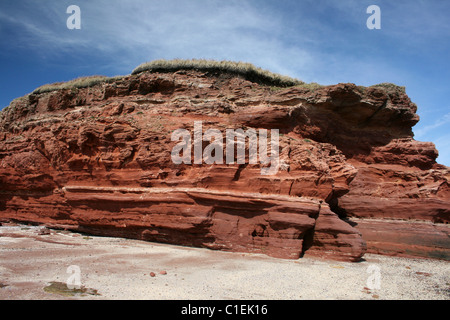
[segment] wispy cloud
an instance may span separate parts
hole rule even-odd
[[[450,5],[447,1],[429,0],[376,1],[382,11],[382,30],[370,31],[366,28],[367,6],[374,4],[374,0],[285,0],[281,1],[269,0],[125,0],[49,0],[43,1],[23,0],[18,1],[0,1],[0,55],[23,53],[33,56],[33,61],[43,66],[41,70],[64,68],[73,68],[68,77],[83,72],[111,75],[130,73],[133,68],[146,61],[163,58],[204,58],[250,62],[265,69],[295,77],[308,82],[314,81],[324,84],[351,82],[361,85],[370,85],[382,82],[394,82],[414,91],[412,97],[422,100],[418,110],[426,102],[439,119],[416,128],[416,137],[437,139],[436,135],[449,121],[448,110],[435,111],[443,104],[438,100],[429,103],[430,90],[446,98],[448,84],[449,65],[448,58],[450,27],[448,16]],[[82,30],[67,30],[66,25],[66,8],[73,3],[81,7]],[[55,71],[55,81],[63,81]]]
[[[287,44],[281,40],[283,21],[270,16],[258,7],[243,1],[153,1],[136,0],[127,2],[119,1],[81,1],[80,5],[82,12],[82,31],[68,31],[65,26],[65,9],[63,5],[50,1],[32,5],[27,9],[21,8],[20,18],[13,18],[4,14],[0,14],[0,21],[11,24],[24,31],[16,42],[10,44],[21,46],[25,44],[47,55],[49,51],[58,52],[89,50],[100,55],[122,57],[118,63],[137,64],[154,58],[209,58],[235,60],[243,59],[276,71],[289,73],[292,68],[310,64],[311,57],[307,50]]]
[[[438,156],[437,162],[440,163],[450,166],[450,133],[447,133],[437,138],[433,141],[439,153],[439,158]]]
[[[77,1],[82,11],[82,30],[69,32],[64,25],[68,16],[65,11],[70,1],[37,1],[23,0],[20,7],[13,8],[16,12],[0,13],[0,24],[9,23],[23,30],[10,45],[27,46],[51,58],[53,54],[72,52],[87,53],[107,57],[121,57],[117,64],[124,68],[131,68],[145,61],[157,58],[209,58],[247,61],[276,72],[298,77],[304,80],[331,83],[338,81],[360,81],[365,78],[369,82],[385,81],[391,76],[398,78],[399,71],[380,54],[380,49],[365,29],[366,14],[365,9],[371,1],[346,0],[337,2],[331,1],[299,1],[285,3],[260,0],[231,0],[227,1],[207,0],[188,1],[184,0],[153,1],[145,0],[116,1],[112,0]],[[442,13],[436,17],[425,13],[419,20],[414,16],[420,8],[425,7],[425,2],[414,5],[383,3],[383,26],[390,31],[383,34],[388,38],[392,38],[400,47],[412,42],[405,40],[405,24],[409,25],[407,32],[413,36],[424,31],[420,26],[425,25],[434,32],[441,21]],[[315,15],[315,19],[310,18],[311,12]],[[295,13],[289,12],[292,8],[296,9]]]
[[[450,112],[449,112],[442,117],[437,119],[432,123],[423,127],[419,128],[414,131],[417,138],[426,138],[427,134],[428,134],[445,125],[449,125],[450,123]],[[450,109],[450,106],[449,108],[446,110]]]

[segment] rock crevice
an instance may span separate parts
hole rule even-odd
[[[387,84],[365,88],[350,84],[311,87],[303,84],[285,88],[277,88],[252,82],[235,75],[224,77],[195,70],[179,72],[142,72],[86,87],[35,93],[15,100],[0,115],[0,219],[36,223],[95,234],[108,235],[233,251],[256,252],[284,258],[297,258],[310,255],[342,260],[358,261],[367,252],[449,258],[449,243],[442,236],[449,221],[450,205],[449,169],[436,163],[437,152],[433,144],[414,140],[411,128],[418,121],[417,110],[402,88]],[[202,121],[203,130],[216,129],[223,132],[227,129],[279,129],[279,166],[276,175],[262,176],[260,164],[226,164],[202,165],[172,163],[171,152],[176,142],[170,138],[175,129],[194,130],[194,121]],[[426,238],[420,246],[412,240],[417,233],[417,224],[410,228],[390,222],[400,220],[439,224],[437,233],[430,228],[420,236],[439,240],[434,248]],[[374,233],[374,228],[385,228],[386,238],[382,235]]]

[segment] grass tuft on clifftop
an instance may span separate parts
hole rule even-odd
[[[378,84],[370,86],[371,87],[376,87],[385,89],[388,92],[397,92],[406,93],[406,88],[403,86],[399,86],[392,83],[381,83],[379,84]]]
[[[50,84],[43,85],[33,91],[32,94],[37,94],[54,91],[64,89],[84,88],[91,87],[97,84],[110,82],[121,79],[121,76],[112,77],[100,76],[96,75],[96,76],[81,77],[67,82],[61,82]]]
[[[132,71],[132,74],[136,74],[147,71],[152,72],[173,72],[181,70],[195,70],[209,72],[222,72],[241,76],[247,80],[254,82],[273,86],[286,87],[304,84],[302,81],[289,77],[267,71],[257,67],[250,63],[227,61],[220,61],[200,59],[196,59],[186,60],[182,59],[166,60],[162,59],[144,63],[140,65]]]
[[[306,83],[300,80],[268,71],[255,66],[253,64],[244,62],[205,60],[207,59],[177,59],[169,60],[161,59],[144,63],[135,68],[131,74],[134,75],[145,72],[174,72],[182,70],[194,70],[208,72],[215,74],[219,73],[229,74],[242,77],[247,80],[264,85],[270,86],[274,89],[297,86],[313,91],[321,88],[325,86],[315,83]],[[60,90],[68,89],[87,88],[103,83],[110,83],[124,78],[126,76],[119,76],[111,77],[95,75],[93,76],[82,77],[69,81],[43,85],[34,90],[31,94],[40,94]],[[405,93],[405,88],[391,83],[381,83],[371,86],[381,88],[389,92],[400,92]],[[365,88],[360,87],[361,91]]]

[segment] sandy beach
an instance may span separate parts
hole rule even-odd
[[[98,237],[63,231],[51,230],[36,226],[4,225],[0,227],[0,300],[63,300],[67,299],[90,300],[239,300],[243,299],[262,300],[367,300],[450,300],[450,265],[448,261],[404,258],[367,254],[362,262],[354,263],[308,258],[297,260],[277,259],[257,254],[222,252],[118,238]],[[73,285],[70,290],[66,291],[67,284]]]

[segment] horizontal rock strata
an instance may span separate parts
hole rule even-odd
[[[176,72],[143,72],[84,88],[63,89],[28,95],[14,101],[0,115],[0,220],[36,223],[101,235],[109,235],[239,252],[256,252],[284,258],[297,258],[310,255],[358,262],[366,250],[386,254],[402,254],[449,259],[447,226],[450,207],[449,169],[436,163],[437,152],[433,144],[414,141],[411,127],[418,121],[417,108],[399,87],[382,85],[365,88],[350,84],[311,87],[304,85],[282,88],[258,84],[233,75],[181,70]],[[245,164],[174,164],[170,154],[177,142],[170,138],[175,129],[185,129],[193,133],[195,120],[203,122],[202,130],[215,129],[224,132],[228,129],[279,129],[280,153],[276,175],[261,175],[262,163],[250,164],[247,156]],[[397,224],[401,221],[414,220],[437,229],[424,228],[420,234],[423,241],[417,242],[417,224]]]

